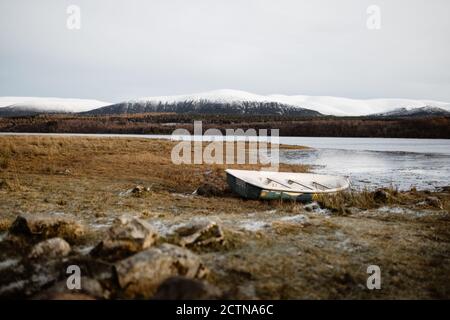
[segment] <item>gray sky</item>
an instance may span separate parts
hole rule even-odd
[[[371,98],[392,97],[450,101],[450,1],[446,0],[340,0],[288,0],[120,0],[38,0],[0,0],[0,96],[48,96],[101,99],[113,102],[129,98],[197,92],[224,88],[244,90],[261,94],[294,94],[342,96],[353,98]],[[66,28],[67,5],[76,4],[81,8],[81,30],[70,30]],[[369,30],[366,26],[367,6],[377,4],[381,10],[381,30]]]

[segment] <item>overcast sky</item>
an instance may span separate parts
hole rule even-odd
[[[72,0],[0,0],[0,96],[45,96],[99,99],[114,102],[129,98],[198,92],[224,88],[244,90],[261,94],[294,94],[342,96],[353,98],[411,98],[450,101],[450,0],[370,0],[314,0],[306,1],[271,0]],[[73,3],[81,8],[81,30],[70,30],[66,27],[67,7]],[[381,10],[381,30],[369,30],[366,25],[368,5],[377,4]]]

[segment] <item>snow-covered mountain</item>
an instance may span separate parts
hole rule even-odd
[[[362,100],[328,96],[282,95],[259,95],[243,91],[233,90],[216,90],[195,94],[150,97],[130,100],[89,112],[93,114],[122,113],[130,113],[162,111],[188,112],[193,111],[210,113],[215,111],[219,113],[259,113],[290,114],[300,114],[312,110],[326,115],[347,116],[353,116],[368,115],[385,112],[398,108],[418,108],[428,106],[438,107],[450,111],[450,103],[428,100],[396,99],[372,99]]]
[[[414,108],[409,109],[407,108],[399,108],[386,112],[373,114],[369,116],[376,117],[415,117],[438,116],[450,116],[450,112],[442,108],[435,107],[429,106]]]
[[[154,97],[127,101],[85,112],[87,114],[127,114],[153,112],[197,113],[210,114],[234,114],[257,115],[291,115],[311,117],[323,115],[317,111],[301,107],[275,101],[260,96],[238,91],[222,90],[194,95]]]
[[[0,116],[21,116],[48,113],[75,113],[82,112],[102,107],[103,106],[110,105],[110,103],[96,100],[78,99],[50,98],[24,97],[0,97]]]
[[[0,116],[33,114],[54,112],[75,112],[91,114],[115,114],[153,112],[206,113],[291,115],[310,116],[328,115],[343,116],[357,116],[378,115],[395,110],[411,110],[419,108],[425,108],[422,113],[426,113],[427,108],[437,108],[450,112],[450,103],[428,100],[398,99],[369,99],[365,100],[326,96],[286,95],[260,95],[238,90],[217,90],[202,93],[170,96],[158,96],[129,100],[115,104],[94,100],[41,98],[0,97]],[[421,112],[417,112],[418,117]]]

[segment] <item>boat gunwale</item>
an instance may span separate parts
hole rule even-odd
[[[271,187],[269,188],[265,186],[261,186],[251,182],[244,180],[240,177],[239,177],[229,171],[253,171],[251,170],[227,169],[224,171],[237,179],[241,180],[248,184],[261,189],[262,190],[266,190],[280,192],[296,194],[324,194],[341,192],[350,188],[350,180],[346,177],[341,176],[325,175],[320,174],[304,173],[309,174],[320,176],[337,177],[344,179],[347,185],[337,188],[322,190],[315,189],[313,190],[288,190],[284,188]],[[261,172],[256,170],[255,170],[255,172]],[[303,174],[301,173],[295,173],[298,174]]]

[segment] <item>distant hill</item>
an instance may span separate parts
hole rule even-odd
[[[376,113],[368,116],[373,117],[394,118],[405,117],[425,117],[446,116],[450,116],[450,112],[444,109],[436,107],[427,106],[423,107],[409,109],[405,108],[398,108],[387,112],[381,113]]]
[[[0,116],[19,116],[52,113],[78,113],[86,115],[112,115],[163,112],[172,112],[182,114],[198,113],[203,114],[254,115],[265,115],[311,117],[317,117],[322,115],[343,116],[373,116],[377,117],[422,116],[446,115],[450,110],[450,103],[428,100],[398,99],[351,99],[339,97],[323,96],[288,95],[260,95],[238,90],[215,90],[201,93],[169,96],[157,96],[124,101],[116,103],[110,103],[94,100],[46,98],[0,97]],[[422,110],[407,114],[415,109]]]
[[[87,114],[117,114],[145,112],[161,112],[165,111],[185,113],[191,112],[237,114],[271,114],[284,115],[288,114],[299,115],[313,115],[308,110],[324,115],[345,116],[362,116],[385,112],[397,108],[418,108],[428,106],[432,106],[450,110],[450,103],[428,100],[398,99],[351,99],[339,97],[323,96],[287,95],[260,95],[238,90],[216,90],[202,93],[170,96],[157,96],[125,101],[104,108],[100,110],[92,110]]]
[[[147,101],[125,102],[112,105],[85,112],[82,114],[99,115],[124,114],[130,114],[154,112],[194,113],[203,114],[216,114],[239,115],[290,115],[312,117],[321,116],[322,114],[316,111],[304,108],[273,102],[241,101],[232,101],[228,102],[201,100],[197,101],[187,100],[176,102],[161,102]]]
[[[57,113],[74,113],[81,112],[101,107],[110,104],[106,102],[96,100],[78,99],[50,98],[19,97],[18,97],[0,97],[0,117],[23,116],[27,116],[40,114]]]

